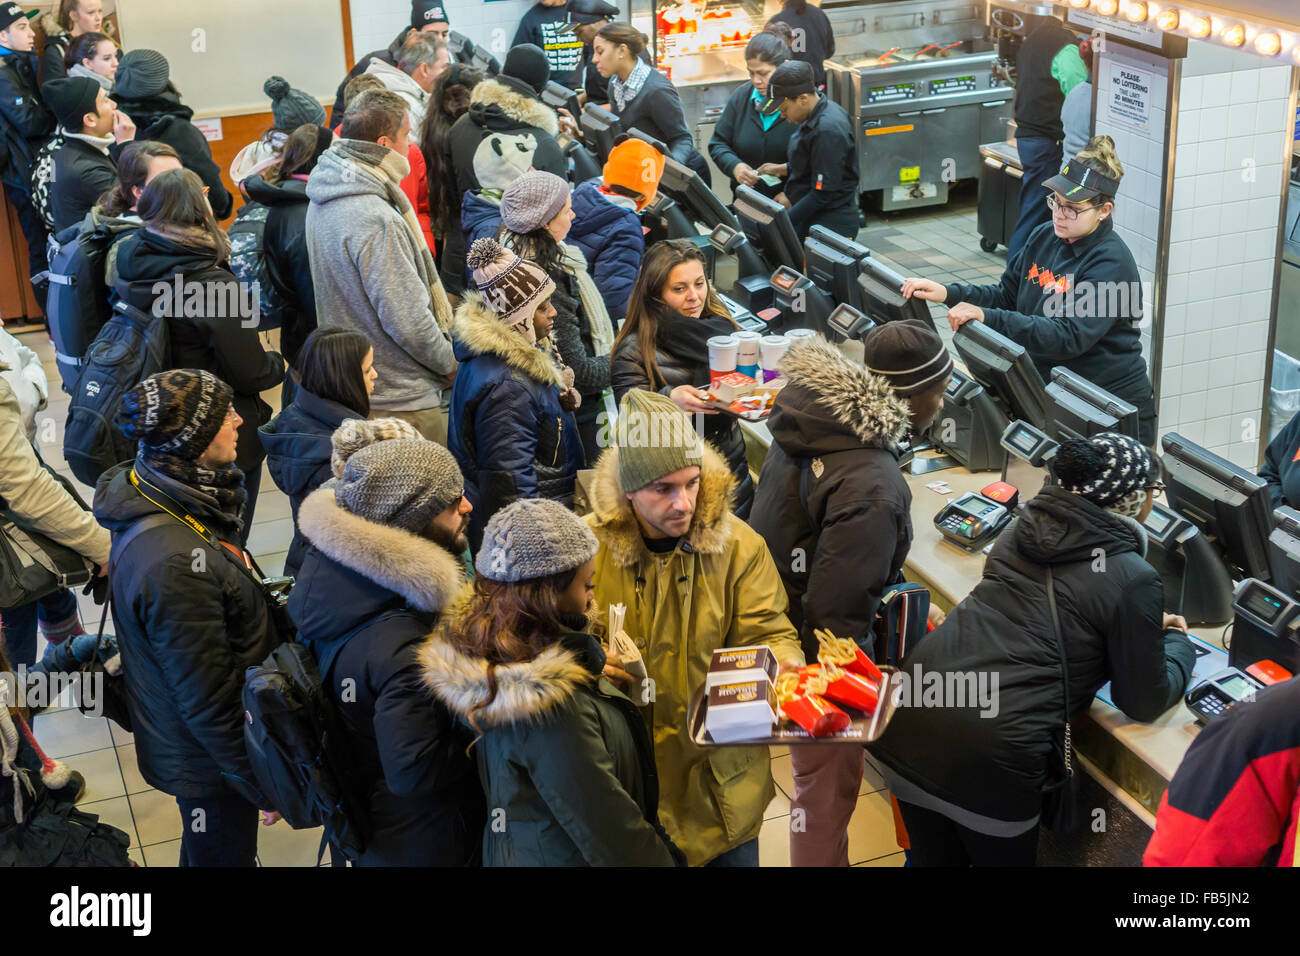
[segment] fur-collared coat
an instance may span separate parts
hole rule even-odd
[[[833,345],[820,341],[789,350],[782,365],[789,384],[779,394],[768,422],[773,441],[766,456],[749,524],[765,539],[781,574],[790,603],[790,617],[799,630],[805,654],[816,656],[815,628],[826,628],[838,636],[852,637],[871,653],[871,627],[881,595],[888,585],[897,583],[913,537],[910,518],[911,494],[898,465],[898,445],[909,425],[909,409],[883,378],[844,358]],[[802,552],[803,562],[792,558]]]
[[[729,503],[735,479],[717,450],[705,445],[696,508],[690,529],[670,554],[652,554],[645,545],[637,519],[618,481],[618,448],[608,449],[597,464],[592,490],[592,512],[585,519],[601,543],[595,561],[595,598],[602,607],[620,602],[627,606],[625,629],[640,649],[654,688],[654,700],[642,711],[650,725],[661,782],[660,815],[670,836],[684,850],[691,865],[700,865],[758,836],[764,811],[774,794],[768,751],[760,747],[698,748],[687,736],[687,713],[693,694],[703,685],[714,648],[768,644],[780,660],[803,664],[796,633],[786,616],[786,596],[772,559],[760,536],[730,512]]]
[[[583,466],[584,456],[574,415],[559,404],[564,380],[550,353],[530,344],[523,335],[507,326],[473,293],[457,309],[452,328],[455,356],[460,365],[451,396],[448,446],[456,458],[465,477],[465,493],[473,506],[468,537],[476,553],[487,521],[498,510],[518,498],[544,497],[571,505],[577,471]]]
[[[473,88],[469,111],[456,120],[446,137],[444,144],[445,157],[456,187],[453,195],[459,197],[468,191],[478,191],[482,186],[474,168],[474,157],[482,140],[495,136],[501,141],[501,149],[510,148],[531,153],[531,163],[523,163],[521,170],[529,166],[567,179],[567,164],[557,140],[558,120],[556,113],[537,98],[523,93],[496,78],[487,78]]]
[[[425,684],[445,705],[467,722],[474,707],[473,719],[483,734],[473,746],[488,806],[503,812],[500,826],[488,826],[484,832],[483,860],[486,866],[673,866],[671,843],[657,818],[658,786],[652,743],[635,705],[600,675],[606,658],[595,638],[577,631],[566,634],[532,660],[495,667],[496,694],[489,705],[488,661],[458,649],[452,638],[467,606],[463,600],[446,615],[446,634],[433,634],[419,652]]]
[[[369,840],[359,865],[460,865],[477,862],[485,808],[472,761],[464,753],[470,737],[448,711],[423,689],[416,653],[430,629],[466,582],[462,561],[428,538],[355,516],[338,505],[332,490],[324,487],[307,496],[298,511],[298,526],[308,545],[288,606],[301,640],[313,653],[341,716],[353,771],[349,778],[362,805],[368,808]]]

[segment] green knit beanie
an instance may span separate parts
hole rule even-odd
[[[625,493],[633,492],[664,476],[682,469],[702,464],[703,444],[688,417],[666,396],[645,390],[633,389],[624,396],[615,430],[620,485]]]

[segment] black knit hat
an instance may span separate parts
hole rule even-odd
[[[233,398],[232,388],[207,370],[181,369],[153,374],[122,396],[115,422],[127,439],[138,441],[143,454],[165,454],[189,461],[196,460],[208,447],[223,426]]]
[[[413,29],[420,30],[429,24],[438,22],[449,23],[449,19],[445,10],[444,0],[413,0],[411,23]]]
[[[953,359],[935,329],[917,320],[904,320],[885,323],[875,328],[864,338],[865,360],[868,371],[885,377],[898,396],[907,397],[918,394],[944,381],[953,369]]]
[[[1052,470],[1063,489],[1086,498],[1101,507],[1107,507],[1145,488],[1159,474],[1150,451],[1137,440],[1117,433],[1106,432],[1084,439],[1073,439],[1062,442],[1052,462]]]
[[[550,66],[544,51],[535,44],[520,44],[511,48],[507,54],[497,79],[526,95],[539,96],[546,87],[550,76]]]
[[[88,77],[67,77],[51,79],[41,88],[41,94],[62,127],[69,132],[80,133],[83,129],[84,114],[96,112],[96,104],[101,87],[99,83]]]

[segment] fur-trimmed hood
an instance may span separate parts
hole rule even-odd
[[[592,529],[615,564],[621,567],[632,567],[649,554],[631,504],[623,493],[618,476],[618,447],[611,447],[599,458],[591,487]],[[685,536],[686,544],[694,551],[705,554],[718,554],[726,550],[733,535],[733,522],[739,521],[730,511],[737,482],[725,460],[711,445],[705,443],[699,491],[691,527]]]
[[[580,687],[594,683],[604,665],[604,656],[593,637],[576,633],[566,636],[531,660],[495,667],[497,693],[491,704],[475,712],[474,721],[482,727],[541,720],[545,714],[569,702]],[[489,698],[488,661],[458,649],[447,634],[454,633],[466,615],[473,595],[473,588],[466,588],[445,612],[436,631],[429,636],[418,652],[423,683],[448,709],[465,718],[473,707]],[[597,630],[600,610],[593,607],[588,614],[587,631]]]
[[[63,44],[65,51],[71,40],[70,33],[60,25],[52,12],[44,12],[37,19],[43,33],[46,38],[47,42],[56,37],[62,37],[66,38]]]
[[[319,488],[306,497],[298,511],[298,527],[303,536],[329,558],[406,599],[410,606],[423,612],[439,612],[449,605],[465,583],[465,567],[458,558],[434,542],[402,529],[379,524],[354,515],[338,505],[331,488]]]
[[[474,87],[471,93],[470,114],[478,125],[494,129],[494,124],[489,120],[494,107],[511,120],[540,129],[554,137],[558,132],[558,119],[556,113],[538,99],[522,94],[496,79],[486,78]]]
[[[886,379],[845,358],[835,346],[820,338],[791,347],[779,365],[789,384],[777,397],[768,426],[774,438],[789,455],[805,457],[856,447],[896,448],[910,427],[910,410],[905,401],[897,396]]]
[[[455,346],[457,360],[462,362],[476,355],[492,354],[535,381],[544,385],[553,385],[563,391],[565,387],[561,371],[548,351],[533,345],[522,335],[505,325],[485,303],[477,293],[469,293],[457,308],[453,320],[451,331]]]

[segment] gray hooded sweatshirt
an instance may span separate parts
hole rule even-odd
[[[409,203],[382,168],[353,158],[358,148],[402,167],[406,160],[379,145],[350,140],[339,140],[321,156],[305,187],[310,202],[306,218],[306,236],[320,328],[347,328],[364,334],[374,347],[374,365],[379,374],[370,403],[375,411],[414,411],[437,407],[456,366],[450,339],[437,321],[430,284],[439,281],[424,260],[429,256],[421,238],[413,233],[405,214]]]

